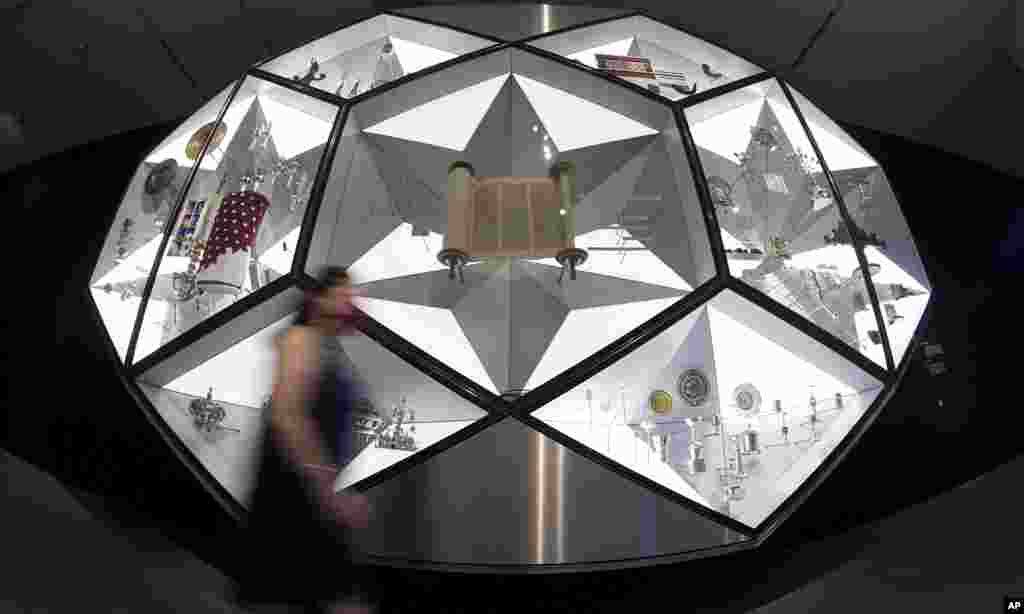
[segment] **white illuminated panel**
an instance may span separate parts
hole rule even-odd
[[[574,310],[569,312],[547,350],[528,380],[526,388],[533,388],[557,375],[638,326],[676,302],[679,298],[668,298],[617,305]],[[601,334],[594,333],[601,330]]]
[[[365,132],[433,145],[457,151],[463,151],[509,75],[495,77],[416,107],[366,128]]]
[[[348,268],[354,279],[360,283],[364,283],[434,271],[448,270],[435,256],[443,247],[443,235],[431,232],[427,237],[412,236],[413,225],[403,222],[386,237],[375,245]]]
[[[269,248],[259,258],[261,263],[282,275],[288,274],[291,269],[294,254],[293,250],[297,244],[301,227],[296,227],[284,237]],[[284,249],[285,245],[289,246],[289,250]]]
[[[446,61],[455,58],[456,54],[391,36],[389,37],[404,73],[409,74]]]
[[[330,123],[278,102],[266,96],[260,96],[259,101],[267,119],[271,124],[271,135],[276,149],[281,158],[288,159],[295,157],[325,143],[332,127]]]
[[[751,128],[756,126],[762,103],[758,101],[750,104],[746,104],[714,116],[692,125],[691,129],[695,143],[701,148],[709,150],[732,161],[736,161],[736,153],[745,152],[751,140]]]
[[[435,357],[470,379],[481,384],[490,391],[498,394],[497,388],[450,310],[357,296],[353,302],[363,311],[425,352]]]
[[[595,103],[520,75],[514,76],[560,152],[565,152],[590,146],[657,134],[656,130]]]
[[[295,316],[289,315],[215,356],[167,384],[164,388],[197,397],[205,397],[210,387],[214,388],[214,400],[255,408],[260,408],[273,387],[277,357],[277,351],[274,341],[292,322]]]

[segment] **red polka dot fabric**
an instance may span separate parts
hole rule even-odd
[[[235,192],[226,195],[216,217],[199,270],[203,270],[214,264],[221,255],[230,251],[234,253],[240,250],[249,251],[253,246],[261,223],[270,204],[265,196],[257,192]]]

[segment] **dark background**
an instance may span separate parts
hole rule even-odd
[[[628,571],[548,576],[463,576],[411,571],[386,571],[391,598],[426,604],[441,598],[535,612],[540,601],[577,611],[595,611],[587,602],[606,604],[609,611],[624,611],[684,577],[691,586],[713,586],[722,578],[758,578],[741,583],[742,591],[692,590],[686,596],[691,605],[739,611],[769,601],[829,571],[855,555],[857,544],[839,541],[809,561],[788,565],[789,553],[955,487],[1024,452],[1024,376],[1021,372],[1020,328],[1015,284],[1022,276],[1024,182],[976,163],[898,138],[851,126],[843,126],[887,169],[935,288],[924,337],[944,345],[949,374],[931,377],[917,356],[898,392],[866,435],[824,484],[756,551],[671,566]],[[123,522],[154,526],[230,576],[237,563],[238,527],[175,455],[131,399],[111,363],[84,292],[112,215],[139,161],[178,121],[126,133],[58,154],[0,177],[5,205],[28,217],[11,248],[12,266],[27,284],[10,288],[13,311],[5,319],[8,368],[6,448],[72,486],[108,497]],[[55,351],[42,341],[40,290],[57,289]],[[956,556],[943,550],[944,532],[978,530],[991,539],[991,530],[974,519],[965,527],[935,527],[935,556]]]

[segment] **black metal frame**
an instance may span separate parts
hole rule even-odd
[[[764,542],[849,453],[892,396],[905,373],[933,310],[931,301],[915,331],[903,361],[894,366],[877,296],[871,278],[865,278],[889,367],[885,370],[851,347],[730,274],[708,184],[684,111],[690,106],[769,79],[776,79],[813,147],[846,223],[852,223],[835,181],[795,99],[775,71],[767,71],[673,102],[638,86],[529,45],[531,41],[611,21],[641,16],[682,32],[686,31],[639,10],[509,42],[426,19],[385,10],[351,23],[335,32],[383,14],[454,30],[492,41],[493,45],[416,72],[347,100],[260,69],[282,53],[249,70],[237,81],[216,121],[220,121],[247,77],[253,76],[340,107],[315,177],[290,273],[249,295],[186,331],[136,364],[132,362],[141,324],[162,256],[180,210],[210,143],[208,138],[177,201],[146,284],[124,365],[117,370],[129,391],[164,438],[212,494],[237,519],[245,511],[174,434],[133,379],[142,372],[264,300],[292,287],[307,289],[314,280],[304,271],[313,232],[348,113],[354,104],[455,65],[508,49],[517,49],[580,70],[664,105],[674,113],[709,236],[718,274],[640,326],[516,400],[507,402],[423,351],[364,313],[358,330],[441,385],[488,412],[482,419],[352,486],[358,490],[366,490],[416,466],[505,419],[515,419],[595,463],[747,538],[736,543],[669,555],[583,564],[532,565],[465,565],[366,556],[366,562],[446,571],[544,573],[646,566],[687,560],[753,548]],[[733,291],[849,361],[879,381],[883,390],[854,426],[816,470],[759,526],[753,528],[702,506],[591,449],[532,416],[533,412],[607,368],[727,290]],[[868,272],[861,239],[851,232],[861,269]],[[98,308],[87,290],[97,326],[103,324]],[[117,353],[108,335],[107,352],[117,360]],[[728,48],[714,45],[738,56]]]

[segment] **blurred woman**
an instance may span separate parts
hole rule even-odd
[[[238,588],[238,600],[245,605],[270,603],[300,605],[315,613],[364,613],[372,611],[355,597],[357,568],[351,562],[346,531],[367,526],[370,505],[362,495],[334,492],[338,469],[349,462],[354,444],[351,419],[355,383],[341,363],[342,349],[337,336],[352,332],[355,312],[351,301],[354,293],[345,269],[328,268],[315,288],[307,293],[298,321],[278,338],[278,369],[271,399],[270,415],[249,510],[242,578]]]

